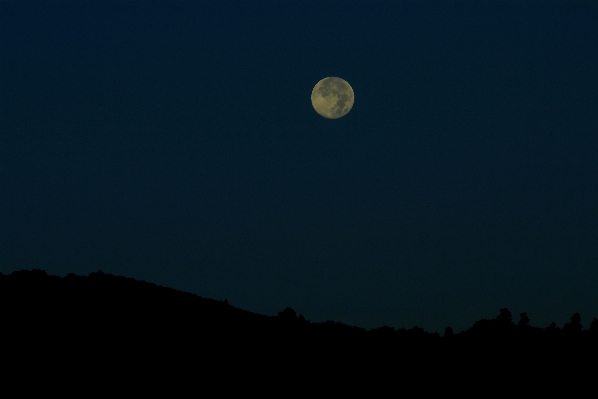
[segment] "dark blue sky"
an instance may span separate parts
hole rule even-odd
[[[57,275],[98,271],[132,277],[230,302],[235,306],[272,316],[288,305],[311,321],[333,320],[368,328],[385,325],[443,332],[448,325],[459,331],[507,306],[515,316],[526,310],[534,326],[561,325],[578,311],[586,325],[598,314],[598,2],[588,1],[458,1],[226,1],[52,2],[8,1],[0,4],[0,273],[39,267]],[[310,106],[312,86],[328,75],[346,79],[355,90],[355,105],[349,114],[338,120],[323,119]]]

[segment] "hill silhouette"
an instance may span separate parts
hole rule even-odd
[[[137,367],[159,364],[180,365],[187,361],[209,364],[211,370],[238,368],[245,373],[254,372],[257,358],[273,369],[297,370],[307,363],[312,370],[342,367],[355,373],[376,370],[388,370],[387,363],[400,362],[405,373],[425,370],[449,374],[449,370],[432,366],[439,361],[455,365],[498,364],[503,361],[524,358],[527,365],[555,364],[555,359],[568,359],[569,363],[558,363],[560,367],[593,354],[598,344],[598,319],[594,318],[585,330],[578,312],[561,329],[554,323],[545,328],[532,327],[528,315],[522,312],[516,325],[508,308],[501,309],[496,318],[477,321],[467,330],[455,334],[449,326],[443,335],[427,332],[418,327],[395,329],[387,325],[369,330],[337,322],[311,323],[288,306],[275,316],[266,316],[236,308],[225,301],[219,301],[133,279],[106,274],[100,271],[84,276],[70,274],[63,278],[49,275],[43,270],[23,270],[0,276],[0,300],[2,304],[2,340],[17,351],[16,362],[31,358],[48,360],[66,356],[74,364],[89,364],[100,360],[122,363]]]

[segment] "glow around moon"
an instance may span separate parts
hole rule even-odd
[[[354,93],[352,88],[349,83],[342,79],[337,77],[328,77],[319,81],[312,90],[311,99],[313,107],[318,114],[329,119],[337,119],[347,114],[352,108],[354,101]]]

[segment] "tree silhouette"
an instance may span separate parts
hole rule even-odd
[[[297,316],[295,310],[289,307],[286,307],[286,308],[278,313],[278,318],[285,321],[290,321],[292,322],[297,320]]]
[[[593,318],[593,319],[590,325],[589,330],[590,331],[594,332],[598,332],[598,318]]]
[[[563,328],[563,331],[570,332],[580,332],[582,329],[581,318],[579,313],[575,313],[571,318],[571,322],[565,324]]]
[[[511,325],[513,324],[512,319],[512,315],[510,311],[506,308],[502,308],[501,310],[500,308],[500,312],[496,319],[501,325]]]
[[[444,335],[445,338],[450,337],[452,337],[454,334],[452,329],[449,325],[445,330]]]
[[[518,325],[518,327],[529,327],[530,320],[525,311],[524,313],[520,313],[520,319]]]

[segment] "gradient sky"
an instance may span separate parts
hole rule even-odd
[[[534,326],[561,325],[579,311],[585,328],[598,311],[598,1],[250,1],[0,1],[0,273],[39,267],[54,275],[87,274],[98,269],[218,299],[257,313],[273,315],[288,305],[312,321],[333,320],[368,328],[385,325],[443,332],[447,325],[459,331],[507,306],[515,317],[525,310]],[[310,106],[312,86],[328,75],[346,79],[356,92],[352,112],[337,120],[322,119]]]

